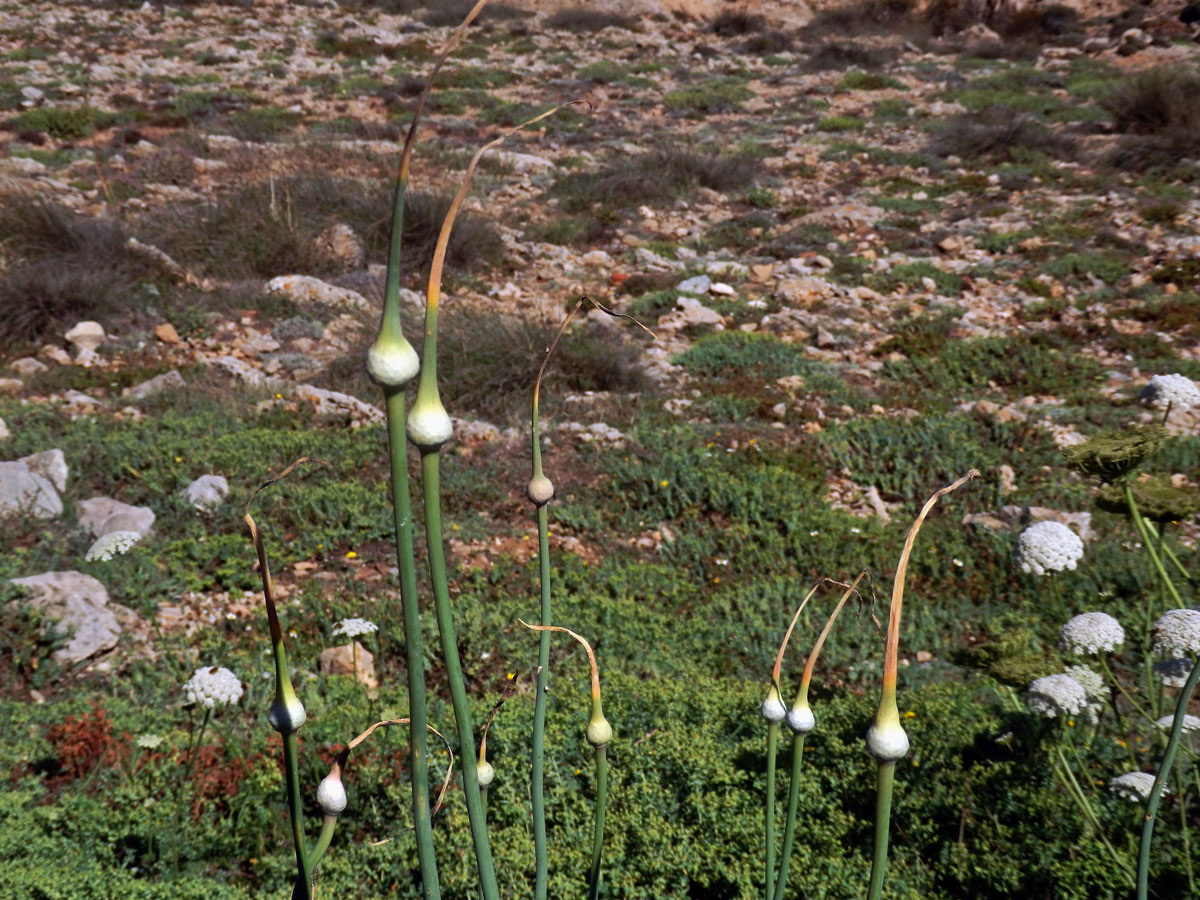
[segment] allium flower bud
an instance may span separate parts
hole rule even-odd
[[[787,713],[786,720],[789,727],[797,735],[810,733],[815,727],[815,717],[808,703],[804,702],[800,705],[794,705]]]
[[[435,396],[424,399],[419,395],[409,414],[407,422],[408,439],[422,451],[435,451],[445,444],[453,437],[453,426],[450,418],[439,398]]]
[[[1115,618],[1103,612],[1087,612],[1071,618],[1061,629],[1058,644],[1059,648],[1079,655],[1094,655],[1102,651],[1112,652],[1123,643],[1125,636],[1123,628]]]
[[[407,340],[402,338],[388,341],[378,340],[368,350],[366,365],[367,373],[375,383],[386,388],[398,388],[408,383],[419,371],[419,359],[415,350]]]
[[[780,697],[778,690],[772,685],[768,692],[766,699],[762,702],[761,711],[762,715],[765,720],[770,723],[777,723],[782,721],[786,718],[788,711],[786,706]]]
[[[476,771],[477,784],[482,788],[486,788],[494,781],[495,773],[494,767],[485,760],[477,764]]]
[[[876,721],[870,727],[867,734],[866,741],[868,750],[874,758],[880,762],[892,762],[897,761],[907,755],[910,747],[909,739],[903,727],[897,721],[886,721],[882,723]]]
[[[347,793],[341,777],[340,765],[335,763],[331,771],[319,784],[317,791],[317,801],[324,814],[330,816],[339,816],[345,809],[348,803]]]
[[[1074,570],[1083,553],[1083,542],[1068,526],[1052,521],[1041,521],[1030,526],[1019,536],[1016,551],[1016,563],[1022,571],[1039,575],[1057,571]]]
[[[538,507],[545,506],[554,496],[555,488],[550,479],[543,475],[536,475],[528,482],[526,492],[528,499]]]
[[[612,740],[613,730],[608,720],[601,715],[593,715],[586,729],[586,739],[593,747],[600,748],[605,746]]]
[[[292,693],[286,699],[278,693],[269,709],[268,718],[270,724],[276,731],[283,735],[292,734],[299,730],[306,722],[306,710],[296,695]]]

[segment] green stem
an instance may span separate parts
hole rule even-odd
[[[462,781],[477,864],[483,900],[498,900],[498,889],[477,776],[477,758],[471,713],[464,684],[449,593],[442,536],[440,508],[440,457],[437,449],[423,451],[421,456],[428,558],[435,600],[436,614],[457,729],[462,770]],[[425,366],[430,364],[427,350]]]
[[[295,732],[282,736],[287,787],[287,798],[291,822],[296,859],[297,873],[293,896],[300,900],[311,900],[311,892],[309,854],[304,834],[302,801],[301,797],[298,766],[298,740]]]
[[[595,749],[595,764],[597,791],[593,838],[593,848],[589,880],[588,900],[597,900],[601,883],[601,870],[607,799],[607,771],[606,746],[600,746]]]
[[[386,408],[391,467],[391,482],[408,680],[413,821],[424,900],[440,900],[440,885],[433,839],[429,794],[429,756],[427,734],[427,707],[423,642],[416,580],[411,503],[408,477],[405,396],[402,388],[385,390]]]
[[[337,816],[325,815],[317,843],[309,855],[309,868],[304,882],[310,895],[315,893],[315,873],[321,861],[331,842],[337,823]],[[300,890],[301,880],[297,879],[294,885],[292,899],[297,900],[300,896]]]
[[[548,884],[548,862],[546,821],[544,791],[544,760],[545,726],[549,672],[550,631],[542,631],[540,635],[535,698],[531,776],[532,808],[535,857],[535,900],[546,900]],[[548,510],[543,504],[536,510],[539,542],[539,567],[541,598],[541,626],[552,625],[551,610],[550,564],[548,540]]]
[[[1142,517],[1137,506],[1128,481],[1124,486],[1125,498],[1131,513],[1132,518],[1143,544],[1152,560],[1155,568],[1163,585],[1171,595],[1177,607],[1182,609],[1185,605],[1164,567],[1160,556],[1154,547],[1154,542],[1148,529],[1148,525]]]
[[[868,900],[880,900],[881,896],[887,860],[891,807],[894,787],[895,761],[879,762],[877,781],[877,798],[873,860],[868,891]]]
[[[1160,552],[1169,560],[1178,572],[1187,582],[1192,583],[1196,577],[1193,574],[1188,572],[1170,547],[1160,540],[1159,547]],[[1152,536],[1158,536],[1158,531],[1153,523],[1148,521],[1143,520],[1143,523]],[[1165,537],[1166,525],[1164,524],[1162,528],[1162,536]]]
[[[1177,782],[1179,789],[1179,803],[1180,825],[1183,842],[1184,855],[1190,896],[1195,896],[1195,884],[1191,850],[1190,831],[1187,818],[1186,785],[1184,767],[1181,760],[1176,762]]]
[[[1118,691],[1127,701],[1136,712],[1150,724],[1154,724],[1155,720],[1145,710],[1126,690],[1119,680],[1114,675],[1107,661],[1105,654],[1102,652],[1097,654],[1101,664],[1101,666],[1109,680],[1113,682]],[[1116,706],[1114,702],[1114,711],[1116,711]]]
[[[788,878],[788,873],[793,845],[798,804],[800,779],[805,741],[805,734],[796,734],[793,739],[793,749],[791,779],[789,787],[788,809],[779,864],[779,871],[772,900],[782,900]]]
[[[1194,660],[1192,670],[1180,694],[1176,707],[1174,720],[1169,739],[1145,808],[1144,822],[1140,840],[1137,875],[1137,900],[1147,900],[1148,889],[1149,856],[1156,815],[1166,774],[1173,765],[1190,700],[1200,677],[1200,665]]]
[[[765,879],[764,894],[765,900],[773,900],[775,879],[775,847],[776,831],[775,827],[776,761],[779,727],[778,722],[769,722],[767,740],[767,773],[765,819]]]
[[[1056,749],[1061,765],[1054,765],[1054,769],[1061,782],[1083,812],[1091,827],[1125,877],[1128,884],[1133,887],[1133,875],[1123,857],[1117,852],[1103,832],[1101,825],[1091,805],[1073,773],[1059,745]]]

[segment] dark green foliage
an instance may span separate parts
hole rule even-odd
[[[703,114],[729,112],[740,110],[742,102],[752,98],[753,93],[741,78],[712,78],[664,94],[662,98],[663,106],[669,110]]]
[[[723,331],[702,337],[672,361],[697,375],[712,377],[733,377],[740,374],[749,374],[756,378],[773,379],[795,373],[804,356],[802,347],[787,343],[772,335],[734,331]]]
[[[885,273],[866,276],[864,282],[879,292],[889,292],[901,287],[912,289],[922,288],[922,280],[926,278],[932,279],[938,292],[943,294],[956,295],[960,293],[962,281],[961,276],[945,271],[930,263],[921,261],[896,265]]]
[[[112,220],[86,218],[53,203],[22,194],[9,195],[0,206],[0,241],[11,261],[0,276],[0,338],[15,343],[32,343],[82,319],[104,316],[130,304],[142,280],[155,275],[145,260],[130,252],[125,243],[128,235],[122,225]]]
[[[149,214],[136,229],[181,262],[204,268],[212,274],[229,278],[291,274],[324,274],[336,265],[312,246],[319,232],[336,223],[346,223],[363,238],[369,262],[384,261],[391,209],[391,190],[384,185],[324,176],[298,176],[252,184],[207,204],[179,203]],[[420,271],[427,270],[450,198],[412,191],[406,200],[404,266]],[[468,211],[459,214],[447,250],[447,268],[460,271],[498,261],[503,252],[503,243],[488,219]]]
[[[1102,254],[1086,252],[1082,253],[1069,253],[1053,258],[1042,265],[1041,271],[1062,278],[1072,276],[1081,277],[1090,275],[1096,277],[1106,284],[1113,284],[1129,273],[1129,268],[1122,260]]]
[[[936,390],[939,401],[949,402],[956,398],[970,399],[999,388],[1017,396],[1030,395],[1073,396],[1092,389],[1104,374],[1104,367],[1090,357],[1074,353],[1069,342],[1044,333],[1019,338],[972,338],[947,341],[936,353],[927,356],[911,355],[904,362],[887,363],[883,372],[909,389],[924,391]]]
[[[955,155],[968,159],[1014,160],[1014,150],[1034,151],[1047,154],[1057,159],[1074,159],[1078,154],[1078,145],[1076,141],[1044,124],[1035,117],[1017,112],[1004,106],[989,106],[980,111],[950,118],[936,126],[929,145],[930,151],[941,156]]]
[[[633,27],[633,22],[627,17],[614,13],[580,7],[563,9],[549,16],[545,21],[546,28],[582,33],[599,31],[606,28],[617,28],[629,30]]]
[[[1100,96],[1099,103],[1111,116],[1114,128],[1124,136],[1109,158],[1110,163],[1119,168],[1136,170],[1177,169],[1200,139],[1200,114],[1195,99],[1200,88],[1200,74],[1185,67],[1163,66],[1121,79],[1107,92]]]
[[[448,307],[443,315],[439,343],[439,364],[450,374],[442,381],[442,398],[454,415],[469,412],[485,419],[499,419],[502,425],[527,419],[531,393],[547,347],[551,344],[558,325],[468,307]],[[618,324],[614,329],[586,328],[571,331],[560,340],[543,381],[543,396],[558,396],[575,390],[634,392],[645,386],[644,374],[637,364],[639,353],[638,336],[626,337]]]
[[[821,71],[838,70],[854,68],[872,70],[887,64],[895,55],[892,51],[864,47],[854,43],[830,42],[824,44],[809,57],[804,66],[808,71]]]
[[[84,107],[37,107],[26,111],[4,123],[8,130],[41,132],[56,140],[71,141],[86,138],[98,128],[105,128],[112,124],[116,118],[115,114]]]
[[[858,70],[851,70],[842,77],[835,89],[840,91],[896,89],[907,90],[906,86],[896,79],[876,72],[866,72]]]
[[[426,4],[428,10],[421,19],[425,24],[435,27],[455,27],[461,23],[475,4],[475,0],[440,0],[440,2]],[[503,3],[489,3],[474,21],[473,26],[488,25],[493,23],[518,21],[530,17],[533,13],[514,6]]]
[[[588,212],[597,204],[608,209],[623,209],[674,198],[700,186],[724,192],[751,185],[761,168],[756,159],[744,156],[709,156],[685,150],[667,150],[663,149],[634,158],[615,161],[597,172],[574,172],[558,178],[549,191],[551,197],[557,198],[563,210],[570,213]]]

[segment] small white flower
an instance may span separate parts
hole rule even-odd
[[[1055,571],[1074,570],[1083,553],[1083,542],[1068,526],[1052,521],[1041,521],[1030,526],[1019,536],[1015,555],[1018,567],[1024,572],[1040,575]]]
[[[1064,672],[1083,687],[1088,700],[1093,703],[1102,703],[1108,701],[1112,692],[1100,674],[1085,666],[1067,666]]]
[[[1031,710],[1049,718],[1079,714],[1088,707],[1088,699],[1086,688],[1065,672],[1037,679],[1032,682],[1028,690],[1027,702]]]
[[[124,554],[142,539],[141,533],[134,531],[114,531],[105,534],[95,540],[85,555],[85,559],[90,562],[111,560],[115,556]]]
[[[1103,612],[1087,612],[1071,618],[1061,629],[1058,644],[1059,648],[1079,655],[1094,655],[1102,651],[1113,651],[1123,643],[1125,636],[1123,628],[1115,618]]]
[[[241,682],[229,669],[222,667],[201,667],[196,670],[183,687],[187,704],[197,703],[210,709],[218,705],[232,704],[238,701],[242,695],[243,689]]]
[[[1155,375],[1140,393],[1139,398],[1153,405],[1161,407],[1169,406],[1185,409],[1200,406],[1200,390],[1192,380],[1181,374]]]
[[[1126,799],[1136,802],[1141,802],[1148,799],[1153,788],[1155,776],[1144,772],[1131,772],[1112,778],[1109,783],[1110,790]],[[1161,789],[1162,794],[1166,794],[1166,785],[1164,784]]]
[[[1154,674],[1161,678],[1163,684],[1169,687],[1179,688],[1183,687],[1193,668],[1193,660],[1185,658],[1175,658],[1152,664]]]
[[[155,749],[163,743],[164,739],[161,735],[148,733],[144,734],[138,736],[135,742],[136,746],[143,749]]]
[[[362,618],[348,618],[342,620],[335,625],[333,629],[333,635],[342,635],[351,638],[372,633],[378,630],[378,626],[371,622]]]
[[[1172,654],[1200,652],[1200,610],[1192,609],[1173,609],[1163,614],[1155,624],[1155,633],[1154,648],[1156,652]]]
[[[1182,732],[1186,733],[1200,730],[1200,717],[1190,714],[1186,714],[1183,719]],[[1156,721],[1156,725],[1163,730],[1170,730],[1174,726],[1176,715],[1169,715],[1161,718]]]

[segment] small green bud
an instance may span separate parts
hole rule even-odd
[[[366,364],[367,373],[375,383],[386,388],[398,388],[408,383],[419,371],[419,359],[412,345],[405,338],[385,341],[381,338],[376,340],[368,350]]]
[[[526,493],[529,500],[538,507],[543,506],[553,498],[555,491],[554,483],[544,475],[538,474],[527,483]]]
[[[436,395],[431,398],[424,399],[418,394],[417,400],[409,414],[407,422],[407,432],[409,440],[423,451],[437,450],[450,440],[453,434],[453,428],[451,420],[440,400]]]
[[[613,738],[613,730],[607,719],[601,714],[594,714],[590,720],[586,730],[586,738],[591,745],[597,748],[605,747]]]
[[[486,788],[493,782],[495,775],[495,771],[492,765],[485,760],[479,763],[476,768],[476,776],[478,785],[482,788]]]

